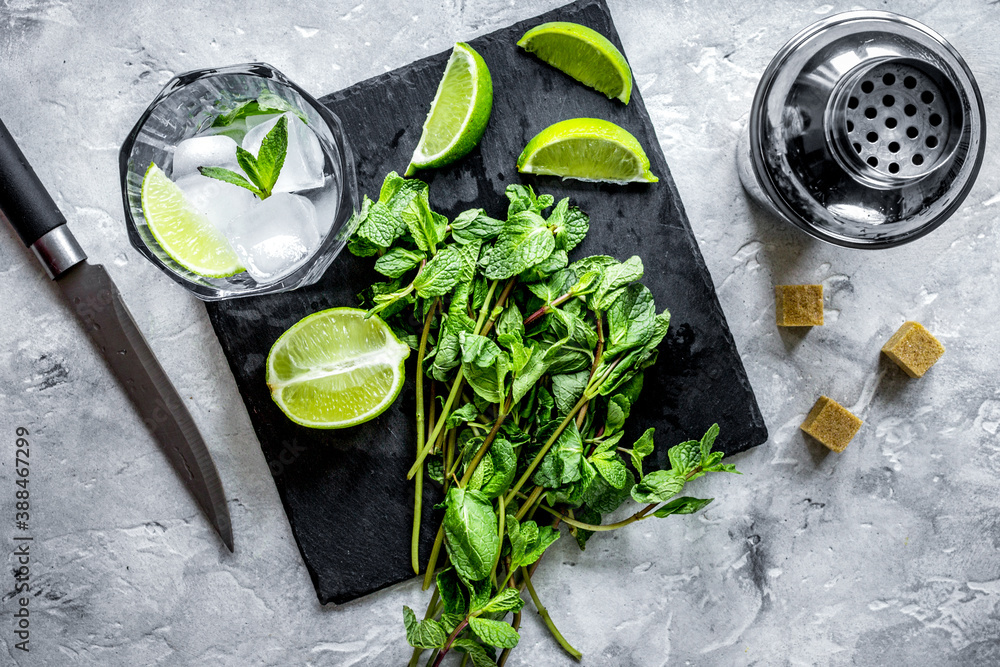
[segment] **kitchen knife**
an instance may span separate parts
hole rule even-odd
[[[0,208],[22,240],[34,253],[50,276],[62,290],[74,312],[104,357],[114,375],[134,403],[140,416],[210,519],[230,551],[234,549],[231,521],[222,484],[207,447],[194,421],[137,327],[112,280],[102,265],[88,263],[86,255],[67,226],[65,219],[27,161],[4,124],[0,119]]]

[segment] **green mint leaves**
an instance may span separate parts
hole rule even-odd
[[[582,550],[593,535],[645,519],[694,513],[712,501],[681,495],[688,483],[710,472],[736,472],[713,448],[719,429],[714,425],[701,439],[682,442],[654,459],[654,429],[649,429],[628,448],[625,433],[643,384],[644,370],[655,363],[670,324],[669,313],[656,307],[654,294],[640,282],[645,271],[640,257],[571,256],[589,231],[590,219],[567,199],[558,200],[520,184],[507,187],[507,215],[494,217],[480,207],[459,213],[451,219],[433,210],[427,183],[388,173],[376,201],[364,198],[348,248],[357,256],[372,257],[375,271],[385,277],[358,296],[371,315],[376,313],[417,351],[416,458],[408,476],[442,487],[444,516],[430,561],[415,542],[411,556],[415,573],[425,572],[425,588],[436,582],[439,599],[420,621],[410,610],[403,610],[407,639],[416,650],[437,649],[434,665],[452,650],[464,653],[474,666],[496,665],[497,651],[514,649],[520,639],[513,618],[525,603],[525,588],[557,641],[572,655],[579,655],[553,625],[531,585],[531,567],[568,531]],[[601,521],[631,499],[645,505],[625,520],[605,525]],[[421,511],[414,511],[413,535],[420,535]]]
[[[270,196],[279,176],[286,157],[288,136],[288,117],[282,116],[264,138],[257,156],[239,146],[236,149],[236,159],[245,175],[239,174],[231,170],[218,167],[199,167],[199,171],[202,175],[236,185],[249,190],[263,200]]]
[[[263,90],[255,100],[242,102],[217,116],[212,123],[212,127],[225,128],[230,126],[249,117],[261,115],[269,115],[290,112],[298,116],[303,122],[308,123],[306,116],[290,103],[269,90]]]

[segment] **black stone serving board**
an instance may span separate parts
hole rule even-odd
[[[668,306],[673,318],[657,364],[646,372],[645,388],[628,426],[633,438],[650,426],[657,427],[656,467],[666,466],[666,447],[702,433],[716,420],[722,429],[717,446],[730,454],[765,442],[766,428],[638,89],[627,106],[589,89],[515,47],[525,30],[546,21],[571,21],[590,26],[622,48],[604,0],[584,0],[470,41],[490,67],[494,89],[493,115],[478,148],[452,166],[419,175],[429,182],[432,208],[450,217],[467,208],[482,207],[496,217],[506,212],[505,186],[522,181],[559,199],[566,196],[591,216],[590,235],[572,255],[609,254],[623,260],[637,253],[645,262],[645,282],[660,307]],[[410,356],[407,382],[396,404],[365,425],[338,431],[311,430],[291,423],[271,401],[265,382],[264,360],[273,342],[299,319],[320,309],[357,304],[355,295],[378,278],[370,260],[344,252],[317,284],[293,292],[205,304],[243,398],[320,601],[342,603],[412,577],[409,555],[414,486],[404,478],[415,455],[413,361]],[[324,97],[322,101],[339,116],[355,152],[360,191],[376,198],[386,172],[405,170],[448,57],[446,51]],[[660,182],[622,187],[518,175],[514,160],[530,138],[553,122],[574,117],[597,117],[615,122],[634,134],[645,148]],[[425,489],[421,555],[426,560],[436,527],[431,507],[437,499],[437,489]]]

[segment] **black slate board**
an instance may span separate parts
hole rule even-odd
[[[671,309],[672,323],[656,366],[646,372],[645,388],[629,426],[633,438],[649,426],[657,426],[657,467],[666,466],[666,446],[700,434],[716,420],[722,426],[718,446],[730,454],[765,442],[766,428],[638,89],[627,107],[579,84],[517,48],[515,43],[528,28],[552,20],[571,21],[588,25],[622,48],[604,0],[584,0],[470,41],[491,68],[495,94],[491,122],[478,148],[453,166],[419,176],[430,182],[431,206],[449,217],[476,206],[500,217],[506,209],[505,186],[521,180],[559,198],[567,196],[591,216],[591,233],[573,255],[608,254],[623,260],[638,253],[646,266],[645,282],[660,305]],[[289,293],[206,304],[278,489],[301,552],[322,603],[349,601],[413,576],[409,561],[413,487],[404,478],[415,454],[413,368],[398,402],[373,422],[345,431],[315,431],[291,424],[271,401],[264,379],[264,361],[272,343],[298,319],[323,308],[356,304],[355,295],[377,278],[370,259],[355,258],[345,251],[318,284]],[[359,191],[376,197],[386,172],[405,169],[449,54],[440,53],[321,99],[340,117],[357,156]],[[647,150],[659,184],[618,187],[520,176],[514,167],[515,158],[529,139],[551,123],[571,117],[599,117],[613,121],[632,132]],[[428,508],[423,523],[421,559],[426,559],[436,526]],[[436,501],[436,490],[426,489],[425,509]]]

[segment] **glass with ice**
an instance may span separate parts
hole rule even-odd
[[[120,164],[127,226],[132,245],[167,274],[205,300],[283,291],[316,282],[349,239],[358,195],[353,158],[338,117],[269,65],[259,63],[190,72],[174,78],[148,107],[121,149]]]

